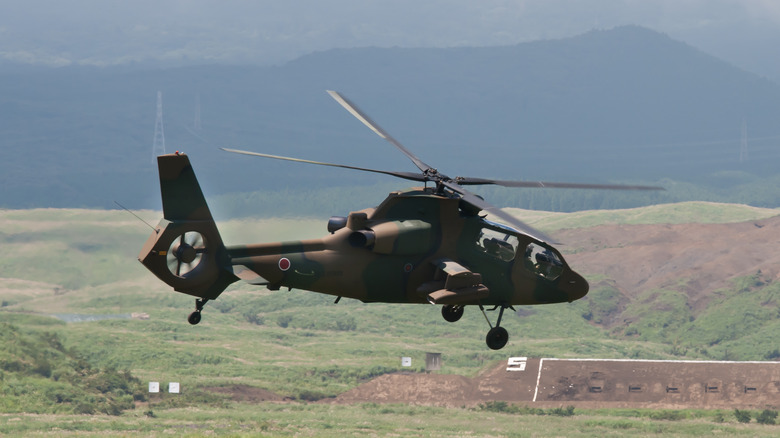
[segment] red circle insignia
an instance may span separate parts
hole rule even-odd
[[[406,263],[404,266],[404,272],[408,273],[412,271],[413,269],[413,265],[410,263]]]
[[[281,271],[285,271],[289,270],[291,266],[291,261],[287,258],[281,258],[278,263],[278,266]]]

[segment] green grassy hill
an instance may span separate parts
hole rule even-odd
[[[122,211],[64,210],[0,210],[0,324],[4,328],[0,345],[0,381],[4,392],[0,412],[78,412],[79,402],[63,402],[54,395],[41,398],[50,402],[33,406],[24,392],[12,389],[39,385],[46,394],[68,391],[72,400],[94,400],[100,413],[138,397],[138,381],[180,382],[190,395],[186,403],[220,406],[224,399],[202,390],[207,387],[244,384],[265,389],[296,400],[313,400],[334,396],[380,374],[402,370],[401,356],[413,357],[413,370],[422,370],[426,351],[443,353],[443,373],[472,375],[509,356],[630,358],[777,359],[779,285],[762,278],[743,278],[719,293],[708,308],[694,320],[673,290],[651,294],[621,310],[633,317],[633,331],[612,329],[600,322],[615,310],[615,293],[607,276],[590,276],[593,288],[587,299],[570,304],[518,308],[518,316],[504,318],[511,339],[503,351],[490,351],[485,345],[486,322],[476,309],[468,308],[461,322],[446,323],[435,306],[367,304],[345,299],[334,305],[331,297],[297,290],[272,291],[238,283],[206,307],[201,325],[191,327],[185,319],[194,306],[193,297],[170,291],[134,259],[151,229]],[[715,222],[755,220],[775,215],[777,211],[736,205],[688,203],[629,210],[571,213],[515,212],[519,217],[547,231],[609,223],[681,223],[698,221],[703,215]],[[226,243],[315,237],[326,233],[324,220],[305,219],[247,220],[219,223]],[[90,369],[108,379],[124,374],[133,384],[108,395],[94,395],[95,385],[87,383]],[[50,315],[94,315],[106,319],[64,323]],[[143,211],[138,214],[153,224],[159,218],[159,212]],[[174,407],[186,402],[166,399],[158,407]],[[666,313],[657,312],[659,302],[669,307]],[[51,370],[41,373],[43,357]],[[741,323],[750,315],[750,324]]]
[[[681,203],[654,205],[645,207],[613,210],[601,210],[583,211],[572,213],[563,213],[510,208],[506,210],[528,224],[543,230],[551,232],[562,229],[584,228],[601,225],[636,224],[670,224],[693,223],[707,224],[718,223],[731,223],[768,218],[780,214],[780,209],[762,208],[738,204],[728,204],[709,202],[679,202]]]

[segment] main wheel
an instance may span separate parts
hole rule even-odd
[[[462,316],[464,312],[464,307],[455,305],[444,305],[442,308],[442,315],[445,320],[449,322],[455,322],[459,320]]]
[[[197,310],[188,315],[188,322],[192,325],[197,325],[201,320],[201,312]]]
[[[486,342],[489,348],[493,350],[498,350],[504,347],[508,341],[508,332],[502,327],[493,327],[488,333],[486,337]]]

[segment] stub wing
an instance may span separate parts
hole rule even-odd
[[[433,262],[437,268],[433,281],[424,283],[417,289],[418,293],[423,296],[432,304],[471,304],[488,296],[489,290],[482,282],[482,275],[474,272],[454,261],[449,259],[440,259]]]
[[[233,273],[240,279],[249,284],[261,286],[268,285],[270,282],[250,268],[244,265],[233,265]]]

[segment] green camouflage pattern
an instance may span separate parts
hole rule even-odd
[[[586,280],[568,267],[560,253],[553,247],[509,227],[485,220],[472,208],[464,208],[458,196],[438,194],[432,187],[392,193],[377,207],[353,213],[333,227],[333,232],[320,239],[233,246],[224,247],[186,154],[173,154],[159,157],[160,175],[164,217],[142,250],[139,260],[157,276],[178,291],[206,299],[216,299],[228,285],[240,279],[273,289],[286,287],[357,299],[364,302],[421,303],[503,306],[568,302],[584,297],[589,289]],[[201,258],[193,269],[181,275],[172,272],[169,253],[178,250],[177,243],[185,232],[199,232],[204,240]]]
[[[142,250],[138,259],[157,276],[177,291],[197,296],[196,309],[188,318],[191,324],[200,323],[202,306],[209,300],[215,299],[232,283],[239,280],[273,289],[287,287],[327,294],[368,302],[405,303],[428,303],[440,305],[444,320],[455,322],[463,316],[464,306],[477,305],[484,314],[486,304],[500,310],[495,325],[491,325],[485,341],[490,349],[501,349],[508,341],[508,332],[500,326],[504,310],[513,306],[570,302],[586,296],[589,286],[585,279],[570,269],[557,249],[546,243],[549,238],[464,188],[473,185],[495,185],[507,187],[545,187],[590,189],[657,190],[661,187],[502,180],[459,176],[452,179],[424,162],[385,131],[346,97],[335,91],[328,91],[329,95],[353,116],[405,155],[420,172],[400,172],[307,160],[255,152],[221,148],[228,152],[273,159],[377,173],[423,183],[425,187],[391,193],[378,207],[350,213],[347,217],[333,217],[326,226],[330,234],[318,239],[224,247],[187,156],[179,153],[158,157],[164,217]],[[510,225],[494,223],[484,219],[487,212]]]

